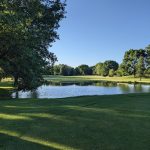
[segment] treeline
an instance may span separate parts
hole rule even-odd
[[[106,60],[108,61],[98,63],[94,66],[89,66],[85,64],[79,66],[75,68],[64,64],[54,65],[48,72],[49,74],[54,75],[62,75],[66,76],[79,75],[91,75],[110,76],[110,77],[117,76],[127,76],[134,75],[134,77],[139,77],[150,76],[150,45],[144,49],[140,49],[136,50],[135,49],[131,49],[125,52],[124,57],[121,64],[119,64],[115,61],[111,60]]]
[[[107,76],[109,75],[118,69],[119,65],[116,61],[108,60],[103,63],[99,63],[94,66],[89,66],[85,64],[79,66],[75,68],[72,67],[64,64],[55,65],[49,72],[51,75],[62,75],[66,76],[79,75],[98,75]]]

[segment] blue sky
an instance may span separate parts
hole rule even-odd
[[[66,10],[67,11],[66,18],[61,22],[61,26],[58,31],[61,40],[57,40],[49,50],[53,52],[57,55],[58,59],[58,63],[61,63],[73,66],[77,66],[81,64],[87,64],[90,66],[94,65],[99,62],[102,62],[106,60],[115,60],[120,63],[123,57],[125,51],[132,48],[134,49],[145,48],[150,42],[150,10],[149,8],[150,4],[150,0],[96,0],[92,1],[88,0],[68,0]]]

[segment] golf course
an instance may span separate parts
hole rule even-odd
[[[0,150],[150,150],[150,16],[150,0],[97,0],[93,1],[81,0],[0,0]]]
[[[92,96],[73,97],[57,99],[20,99],[0,98],[0,150],[26,150],[30,149],[35,150],[47,150],[51,149],[64,150],[97,150],[101,149],[108,150],[125,150],[129,149],[136,150],[148,150],[150,146],[149,138],[150,136],[150,106],[149,93],[136,94]],[[94,79],[98,80],[98,77],[70,77],[54,76],[48,79],[55,82],[56,80],[61,82],[78,81],[84,80],[89,81]],[[4,97],[4,91],[12,90],[11,79],[6,79],[1,82],[1,89]],[[129,77],[130,81],[134,78]],[[111,79],[112,80],[118,80],[116,79]],[[107,78],[102,78],[106,80]]]
[[[23,100],[18,99],[14,100],[15,99],[0,100],[0,150],[25,150],[29,149],[36,150],[47,150],[51,149],[64,150],[84,150],[82,149],[89,150],[97,150],[101,149],[108,150],[126,150],[130,149],[135,150],[148,150],[150,146],[149,138],[150,136],[150,99],[149,101],[150,94],[131,94],[127,95],[119,95],[101,96],[81,97],[61,99],[21,99]]]

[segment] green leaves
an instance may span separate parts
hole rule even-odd
[[[136,73],[139,78],[140,76],[140,80],[144,75],[145,68],[145,64],[144,57],[142,56],[140,56],[137,63],[136,68]]]
[[[46,72],[47,67],[53,65],[56,60],[57,60],[56,56],[52,53],[48,51],[49,46],[58,39],[58,35],[56,31],[58,29],[60,20],[64,18],[65,9],[64,11],[65,4],[57,0],[56,1],[50,0],[49,1],[45,0],[38,0],[34,1],[24,0],[13,0],[9,1],[2,0],[0,3],[1,10],[0,13],[1,24],[0,25],[0,60],[1,58],[0,67],[8,74],[14,77],[15,81],[15,86],[22,89],[33,89],[40,85],[43,81],[42,75]]]

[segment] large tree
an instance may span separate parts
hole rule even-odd
[[[94,74],[98,75],[102,75],[103,71],[103,63],[97,63],[95,66],[94,70]]]
[[[140,57],[138,60],[136,67],[136,73],[139,78],[140,76],[140,81],[144,75],[145,67],[145,63],[144,58],[145,57],[141,56]]]
[[[109,71],[112,70],[116,71],[118,69],[119,65],[116,61],[110,60],[108,60],[103,63],[102,75],[104,76],[108,76],[109,75]]]
[[[58,64],[60,65],[55,65],[53,70],[54,70],[53,74],[56,75],[70,76],[75,75],[75,71],[73,67],[63,64]]]
[[[149,69],[150,69],[150,45],[149,45],[145,48],[147,56],[146,57],[146,68]]]
[[[135,78],[137,70],[137,69],[136,65],[137,66],[138,61],[140,57],[146,58],[147,55],[145,50],[141,49],[137,50],[131,49],[130,50],[125,52],[124,58],[122,63],[121,66],[122,70],[125,72],[126,72],[127,75],[134,75]]]
[[[79,75],[91,75],[92,73],[92,69],[87,65],[83,64],[79,66],[75,69],[78,70]]]
[[[43,80],[42,76],[46,70],[45,69],[49,66],[53,65],[56,60],[56,56],[52,53],[47,50],[55,40],[58,39],[58,35],[56,31],[58,29],[60,20],[64,17],[64,10],[65,4],[59,0],[1,0],[0,3],[0,62],[0,66],[6,74],[14,77],[15,85],[20,88],[27,89],[31,89],[36,87],[41,84]]]

